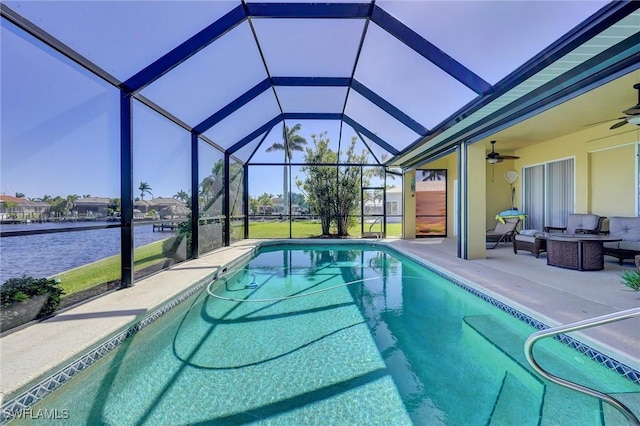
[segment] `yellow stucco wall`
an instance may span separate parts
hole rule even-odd
[[[507,210],[511,208],[511,186],[506,180],[504,176],[507,171],[517,171],[514,164],[514,160],[504,160],[503,162],[494,164],[487,164],[486,169],[486,204],[487,208],[485,229],[490,229],[495,228],[496,222],[495,216],[502,211]],[[513,183],[515,189],[520,183],[520,174],[518,171],[518,179]],[[519,198],[514,199],[516,207],[520,207]]]
[[[407,172],[404,176],[403,185],[404,202],[403,200],[403,238],[408,239],[415,239],[416,235],[416,217],[415,187],[414,185],[412,189],[411,184],[412,178],[415,186],[415,175],[416,175],[415,170]]]
[[[636,153],[634,144],[630,144],[590,153],[590,202],[589,211],[602,216],[635,216],[635,187],[634,182]]]
[[[487,188],[485,179],[488,167],[485,159],[486,155],[485,149],[483,144],[477,143],[469,146],[467,150],[468,158],[468,177],[467,200],[469,213],[467,217],[468,233],[467,255],[469,259],[480,259],[486,257],[486,245],[485,243],[487,227],[486,228],[488,207],[487,200]]]

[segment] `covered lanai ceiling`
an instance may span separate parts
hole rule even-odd
[[[461,140],[478,140],[536,113],[559,104],[638,69],[640,45],[640,2],[572,1],[405,1],[383,0],[360,2],[327,1],[320,3],[247,2],[228,1],[3,1],[3,15],[164,115],[249,164],[283,162],[282,154],[268,154],[264,148],[283,136],[282,127],[302,123],[302,134],[327,131],[334,150],[342,148],[355,136],[360,148],[371,150],[371,161],[413,168],[430,157],[445,153]],[[593,112],[589,119],[595,121],[615,117],[629,102]],[[292,162],[303,162],[303,154],[294,152]]]

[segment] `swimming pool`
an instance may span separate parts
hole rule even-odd
[[[602,415],[599,401],[545,383],[528,370],[521,345],[534,328],[412,260],[382,248],[351,245],[308,246],[290,245],[262,249],[246,266],[235,267],[147,327],[31,408],[29,415],[53,413],[67,416],[69,424],[180,424],[203,423],[232,424],[527,424],[599,424]],[[640,387],[557,342],[547,340],[536,346],[538,357],[557,374],[626,398],[624,403],[637,404]],[[623,423],[618,414],[605,407],[607,424]]]

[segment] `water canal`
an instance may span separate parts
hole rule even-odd
[[[101,229],[72,232],[65,232],[18,236],[0,238],[0,283],[4,283],[8,279],[20,276],[24,274],[36,277],[49,277],[74,268],[111,256],[119,254],[121,249],[120,228]],[[175,233],[170,231],[154,232],[152,224],[136,224],[134,228],[134,247],[138,247],[168,238]],[[43,229],[79,227],[87,226],[87,222],[73,223],[60,223],[1,225],[1,231],[19,231]],[[91,222],[90,225],[101,225],[114,222]]]

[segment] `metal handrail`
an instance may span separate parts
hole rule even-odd
[[[369,232],[371,232],[371,230],[375,224],[379,222],[380,220],[381,222],[381,217],[376,217],[374,221],[373,221],[369,227]]]
[[[640,421],[630,409],[621,402],[607,394],[598,391],[553,375],[544,370],[533,357],[533,347],[536,342],[543,338],[560,334],[597,326],[630,318],[636,316],[640,316],[640,307],[621,311],[588,319],[564,325],[553,327],[535,332],[527,338],[524,345],[526,358],[529,363],[539,374],[553,382],[577,391],[597,398],[610,404],[622,413],[631,425],[640,425]]]

